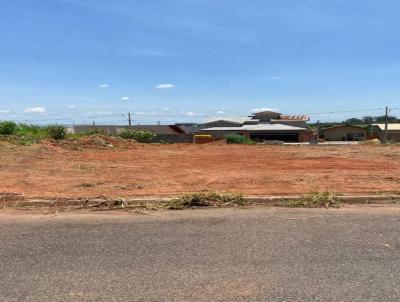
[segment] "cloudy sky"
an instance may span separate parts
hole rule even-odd
[[[13,0],[0,3],[0,119],[47,121],[54,119],[67,122],[87,122],[94,118],[106,122],[124,121],[123,113],[132,112],[138,122],[162,122],[194,120],[217,115],[245,115],[255,109],[272,108],[285,113],[311,114],[314,119],[328,120],[382,113],[383,106],[400,107],[400,2],[395,0],[124,0]],[[349,113],[324,114],[326,111],[372,110]]]

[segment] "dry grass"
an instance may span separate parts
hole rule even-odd
[[[212,206],[216,207],[225,206],[244,206],[246,203],[245,199],[242,194],[222,194],[214,192],[200,192],[196,193],[185,194],[181,196],[170,201],[166,206],[169,209],[180,209],[196,207],[207,207]]]
[[[331,207],[336,208],[340,208],[340,198],[335,192],[329,191],[324,191],[322,192],[312,192],[305,195],[298,199],[287,201],[280,203],[281,206],[292,207],[317,208],[320,207],[330,208]]]

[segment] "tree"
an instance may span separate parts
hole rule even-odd
[[[356,118],[350,118],[346,120],[345,119],[344,123],[351,124],[362,124],[363,122],[363,120]]]
[[[370,116],[367,116],[363,117],[363,122],[367,124],[371,124],[374,123],[374,117]]]
[[[379,116],[375,118],[376,122],[379,123],[385,123],[386,117],[384,116]],[[398,121],[397,117],[393,116],[388,116],[388,119],[387,119],[389,123],[394,123]]]

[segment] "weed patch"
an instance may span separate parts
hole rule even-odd
[[[132,139],[140,143],[150,143],[156,136],[154,133],[146,130],[132,130],[126,129],[120,133],[119,136],[124,139]]]
[[[333,208],[340,208],[340,197],[336,193],[329,191],[325,191],[321,192],[312,192],[307,194],[300,198],[295,200],[285,201],[278,205],[289,207],[295,207],[314,208],[323,207],[328,208],[332,207]]]
[[[46,128],[49,137],[55,140],[62,140],[66,138],[67,134],[67,130],[64,126],[58,125],[51,125]]]
[[[185,194],[168,202],[166,206],[167,209],[181,209],[195,207],[207,207],[211,206],[215,207],[228,206],[245,206],[246,202],[242,194],[222,194],[214,192],[199,192],[195,193]]]

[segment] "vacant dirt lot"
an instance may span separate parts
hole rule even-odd
[[[349,192],[354,193],[369,192],[400,191],[400,146],[384,147],[380,146],[271,146],[257,145],[253,146],[209,145],[157,145],[127,144],[119,146],[88,148],[81,150],[70,150],[52,145],[40,145],[24,147],[0,143],[0,192],[16,192],[23,193],[28,197],[88,197],[105,196],[109,197],[140,196],[167,196],[182,193],[209,189],[224,192],[240,192],[253,195],[265,195],[305,193],[310,191],[331,189],[340,192]]]

